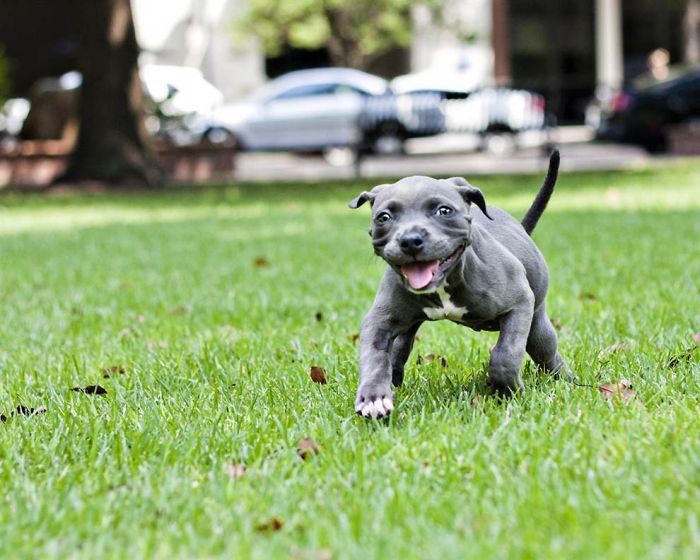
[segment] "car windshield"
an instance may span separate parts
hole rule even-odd
[[[252,96],[251,100],[259,102],[266,102],[273,99],[337,93],[352,91],[365,95],[380,95],[386,91],[389,83],[379,77],[353,70],[343,69],[333,69],[329,72],[324,69],[320,70],[299,71],[284,75],[269,82],[260,89],[257,93]]]

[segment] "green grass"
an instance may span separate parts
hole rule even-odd
[[[474,332],[445,322],[425,325],[409,363],[405,387],[397,391],[396,410],[388,422],[370,422],[353,415],[357,349],[351,338],[372,300],[384,266],[370,252],[367,209],[348,211],[346,202],[371,183],[260,185],[175,190],[162,194],[51,197],[0,195],[0,411],[7,414],[17,406],[46,407],[45,414],[16,415],[0,425],[0,557],[159,558],[598,558],[697,558],[700,554],[700,379],[694,333],[700,331],[700,162],[651,171],[563,175],[550,207],[534,233],[551,269],[550,315],[562,323],[561,348],[584,387],[554,381],[525,364],[526,395],[503,403],[485,394],[485,369],[494,334]],[[493,177],[476,180],[490,202],[522,216],[542,178]],[[625,378],[631,381],[638,398],[627,406],[604,399],[596,386]],[[303,462],[296,450],[304,436],[318,441],[321,453]],[[317,386],[307,376],[310,365],[325,367],[329,384]],[[448,368],[414,359],[428,352],[446,356]],[[101,384],[107,395],[85,395],[70,388]],[[226,468],[231,463],[247,465],[245,476],[234,480]],[[634,348],[607,353],[600,351],[618,342],[635,342]],[[122,366],[125,375],[102,379],[104,368]],[[274,518],[283,522],[279,530],[259,530]],[[257,257],[266,257],[267,266],[254,266]]]

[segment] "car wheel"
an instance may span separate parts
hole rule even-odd
[[[404,138],[400,126],[395,123],[384,123],[377,128],[371,136],[369,145],[371,150],[374,154],[387,156],[392,155],[398,155],[404,153]]]
[[[202,136],[203,141],[210,144],[222,147],[232,147],[236,148],[239,147],[239,142],[235,135],[230,131],[222,127],[217,127],[206,130]]]
[[[515,151],[517,146],[514,134],[510,132],[490,132],[482,135],[482,148],[483,150],[492,154],[500,155],[509,154]]]
[[[329,164],[336,167],[344,167],[352,165],[356,162],[358,155],[357,150],[349,146],[332,146],[324,149],[322,153],[324,160]]]

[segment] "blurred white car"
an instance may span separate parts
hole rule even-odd
[[[536,93],[524,90],[499,87],[482,87],[471,74],[430,70],[425,72],[397,77],[391,83],[392,90],[401,97],[413,97],[431,94],[438,96],[439,111],[435,112],[433,105],[429,120],[432,130],[441,129],[440,132],[459,133],[466,132],[480,134],[483,147],[496,152],[506,151],[515,147],[518,136],[531,131],[541,131],[545,125],[546,118],[544,97]]]
[[[337,147],[358,147],[366,138],[367,132],[364,117],[368,99],[383,98],[390,94],[387,80],[357,70],[345,68],[319,68],[288,73],[270,82],[248,100],[244,102],[225,105],[193,118],[189,123],[190,127],[200,129],[203,138],[213,142],[234,141],[241,149],[268,151],[317,151]],[[373,130],[381,124],[379,119],[373,119]]]

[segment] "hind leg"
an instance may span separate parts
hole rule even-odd
[[[544,302],[534,312],[531,328],[528,337],[526,349],[528,353],[538,367],[543,370],[551,373],[558,377],[571,378],[569,370],[557,350],[557,334],[546,313],[546,308]]]
[[[404,377],[404,370],[405,364],[410,354],[416,334],[421,324],[420,322],[412,327],[406,332],[397,336],[394,341],[391,353],[392,384],[397,387],[402,385]]]

